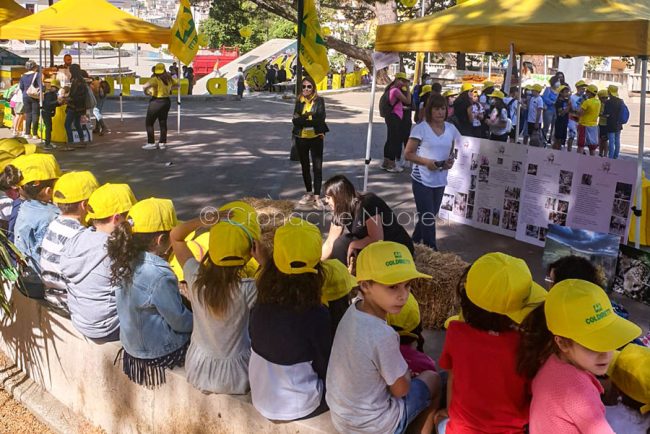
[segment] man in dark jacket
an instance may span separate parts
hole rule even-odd
[[[277,72],[277,81],[278,83],[282,83],[287,81],[287,74],[285,69],[284,68],[280,68]]]
[[[267,65],[266,79],[269,92],[273,92],[276,79],[276,71],[273,66],[269,65]]]
[[[622,99],[618,97],[618,87],[614,85],[610,85],[607,89],[610,97],[605,103],[603,113],[607,119],[607,123],[605,128],[607,133],[609,146],[609,158],[616,159],[618,158],[620,150],[620,137],[622,128],[621,117],[621,112],[625,104]]]
[[[43,94],[43,105],[42,112],[43,122],[45,126],[45,136],[44,150],[51,150],[55,149],[55,146],[51,144],[51,137],[53,124],[52,123],[52,118],[54,117],[57,107],[61,105],[58,97],[58,93],[60,86],[60,80],[52,79],[48,90]]]

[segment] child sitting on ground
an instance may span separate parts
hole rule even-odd
[[[439,375],[432,371],[425,371],[412,379],[406,362],[400,353],[398,335],[386,322],[387,314],[398,314],[407,302],[410,291],[409,284],[414,279],[431,277],[417,271],[410,251],[402,244],[385,241],[380,241],[369,244],[361,251],[357,259],[356,276],[360,286],[361,300],[351,305],[339,324],[332,349],[327,380],[327,399],[335,428],[340,432],[373,433],[403,433],[408,429],[412,432],[431,433],[433,429],[433,414],[438,407],[441,395],[441,383]]]
[[[339,323],[350,304],[350,292],[356,286],[356,282],[354,278],[350,273],[348,268],[340,261],[336,259],[327,259],[321,262],[324,273],[324,280],[321,300],[323,305],[327,307],[329,311],[332,328],[332,336],[334,336]]]
[[[41,251],[41,278],[46,288],[46,296],[54,297],[52,301],[65,307],[67,298],[66,294],[67,282],[61,273],[60,264],[60,255],[66,243],[84,227],[82,223],[87,215],[87,208],[88,198],[99,186],[95,177],[90,171],[65,173],[54,185],[53,200],[61,212],[49,225],[42,242]]]
[[[458,284],[458,290],[463,321],[450,321],[439,365],[449,372],[447,387],[448,410],[442,410],[437,417],[449,417],[441,421],[437,432],[446,434],[477,432],[490,433],[524,433],[530,404],[529,381],[516,372],[516,356],[520,341],[520,335],[515,326],[525,318],[527,314],[544,300],[547,292],[534,282],[527,265],[523,260],[501,253],[487,253],[474,262]]]
[[[258,294],[257,302],[251,312],[250,329],[252,348],[249,370],[252,404],[267,419],[286,421],[315,416],[325,411],[324,390],[327,367],[331,348],[331,325],[328,310],[321,303],[321,290],[324,280],[323,270],[320,263],[322,239],[320,231],[316,226],[306,221],[293,217],[276,231],[274,238],[273,260],[269,260],[264,266],[257,280]]]
[[[109,238],[107,245],[108,256],[111,260],[111,283],[117,287],[117,309],[120,322],[120,340],[123,346],[123,372],[134,382],[149,388],[154,388],[166,382],[165,370],[184,365],[193,324],[192,313],[182,303],[177,280],[166,260],[171,247],[169,233],[177,223],[176,214],[171,200],[150,198],[134,204],[130,209],[126,220],[119,223]]]
[[[18,212],[23,201],[18,185],[20,177],[19,170],[10,164],[4,166],[0,174],[0,191],[5,194],[0,200],[2,203],[2,211],[1,215],[2,221],[2,228],[6,231],[8,240],[14,242],[14,232],[15,222]],[[14,157],[7,154],[6,157],[13,161]]]
[[[119,322],[116,303],[116,287],[111,284],[111,261],[108,257],[106,245],[109,237],[117,225],[125,220],[127,213],[136,201],[135,197],[128,184],[112,184],[108,183],[101,186],[90,195],[87,206],[87,218],[92,226],[80,231],[63,246],[59,266],[63,277],[67,283],[67,302],[73,326],[83,335],[98,344],[119,340]]]
[[[184,223],[174,228],[170,235],[175,256],[183,269],[183,276],[188,286],[188,297],[192,305],[194,326],[185,364],[188,382],[201,391],[208,393],[245,394],[249,391],[248,370],[251,348],[248,329],[249,313],[257,297],[257,289],[253,278],[244,278],[244,267],[254,253],[260,262],[265,262],[260,256],[261,245],[259,241],[261,233],[255,210],[244,202],[233,202],[220,210],[214,221],[206,221],[204,216]],[[202,227],[210,227],[208,254],[201,260],[196,260],[185,239],[192,232]]]
[[[550,290],[544,305],[544,317],[536,317],[538,324],[531,324],[533,317],[528,321],[519,355],[519,372],[532,379],[532,396],[529,430],[530,434],[545,434],[557,432],[577,434],[587,432],[602,434],[614,433],[605,417],[605,409],[600,396],[604,389],[595,377],[606,374],[614,351],[640,335],[641,331],[639,327],[615,314],[610,301],[603,289],[593,283],[577,279],[568,279],[556,284]]]

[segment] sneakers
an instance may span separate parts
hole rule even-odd
[[[393,165],[385,170],[391,173],[400,173],[404,171],[404,169],[403,167],[396,164]]]
[[[48,150],[48,151],[56,149],[56,145],[55,145],[51,143],[45,143],[43,147],[44,150]]]
[[[165,150],[167,147],[166,143],[160,143],[159,142],[158,147],[160,150]]]
[[[158,149],[158,145],[154,143],[148,143],[140,147],[144,150],[154,150]]]
[[[311,203],[315,201],[315,199],[312,193],[307,193],[303,195],[303,196],[299,201],[298,203],[301,205],[305,205]]]
[[[314,208],[317,210],[322,211],[326,210],[327,207],[323,201],[319,198],[318,198],[314,200]]]

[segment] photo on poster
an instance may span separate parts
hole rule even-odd
[[[508,229],[511,213],[509,212],[504,212],[503,215],[502,223],[501,225],[503,229]]]
[[[556,209],[557,199],[558,198],[548,197],[547,196],[544,207],[549,210],[554,210]]]
[[[464,193],[457,193],[455,196],[454,200],[453,213],[459,216],[464,216],[466,211],[467,201],[467,199],[468,195]]]
[[[518,214],[519,210],[519,201],[511,199],[505,199],[503,209],[506,211],[517,212]]]
[[[497,150],[498,154],[505,154],[505,145],[499,145],[498,149]]]
[[[538,239],[541,241],[545,241],[546,239],[546,235],[548,231],[548,228],[546,228],[540,227],[539,231],[539,235]]]
[[[550,223],[562,226],[566,226],[567,213],[554,212],[550,212],[549,215],[549,223]]]
[[[475,190],[477,185],[477,175],[471,175],[470,180],[470,190]]]
[[[560,170],[559,181],[559,194],[571,194],[571,187],[573,176],[573,172],[565,170]]]
[[[512,172],[521,172],[523,163],[520,161],[513,161],[512,164]]]
[[[490,167],[486,165],[480,167],[479,172],[479,177],[478,179],[479,183],[488,183],[489,175],[490,171]]]
[[[466,219],[472,219],[473,215],[473,209],[474,207],[468,204],[467,209],[465,216]]]
[[[618,256],[618,261],[612,287],[613,291],[645,304],[650,305],[650,253],[645,251],[639,250],[627,245],[620,245],[620,250]]]
[[[617,182],[616,185],[615,195],[615,199],[627,200],[631,200],[632,192],[632,184]]]
[[[536,164],[528,164],[527,174],[530,175],[536,176],[537,175],[538,165]]]
[[[567,201],[562,200],[558,200],[557,205],[557,211],[563,213],[568,213],[569,207],[569,202]]]
[[[526,225],[526,232],[525,232],[527,237],[538,238],[539,234],[539,227],[534,225]]]
[[[478,162],[479,154],[475,153],[472,153],[471,158],[470,171],[473,171],[477,169],[479,165]]]
[[[627,218],[620,217],[616,216],[612,216],[610,220],[609,230],[610,234],[615,234],[619,236],[624,236],[626,229]]]
[[[475,199],[475,194],[476,192],[474,190],[470,190],[468,194],[468,205],[474,205]]]
[[[615,199],[613,205],[612,213],[614,216],[621,217],[627,219],[630,209],[630,201],[625,200]]]
[[[520,187],[506,186],[505,193],[505,197],[507,198],[519,200],[520,198],[521,193],[521,189]]]
[[[550,224],[545,235],[546,239],[543,257],[543,265],[546,270],[549,265],[563,257],[573,255],[584,257],[601,270],[605,276],[609,287],[614,278],[619,248],[619,238],[614,235],[581,229],[576,229]]]
[[[584,174],[582,175],[581,184],[584,185],[591,186],[592,184],[592,176],[594,175],[588,174]]]
[[[502,158],[497,158],[497,165],[503,165],[504,159]]]
[[[504,229],[512,231],[516,231],[517,225],[518,213],[514,212],[509,212],[505,211],[503,215],[501,227]]]
[[[453,209],[454,199],[454,195],[445,193],[444,192],[441,207],[441,209],[443,209],[447,211],[452,211]]]
[[[480,155],[480,166],[488,166],[490,165],[490,161],[488,157],[489,156],[484,155]]]
[[[486,224],[490,224],[490,220],[491,210],[488,208],[479,208],[478,211],[477,218],[477,222],[479,223]]]
[[[497,208],[493,208],[492,211],[492,225],[495,226],[499,226],[500,222],[501,212],[501,210]]]

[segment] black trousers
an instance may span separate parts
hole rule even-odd
[[[30,134],[34,136],[38,135],[39,113],[39,100],[26,96],[23,99],[24,108],[24,112],[26,116],[25,121],[25,125],[24,134]]]
[[[42,117],[45,128],[45,144],[47,145],[51,144],[52,126],[52,115],[48,113],[43,112]]]
[[[171,105],[171,101],[169,97],[164,98],[152,98],[149,103],[145,121],[147,134],[147,140],[149,144],[155,143],[154,126],[156,120],[158,120],[160,128],[160,143],[167,143],[167,123],[168,115]]]
[[[304,138],[296,137],[296,146],[298,153],[302,171],[302,176],[307,193],[312,193],[320,197],[322,182],[323,148],[324,144],[323,135],[315,138]],[[310,154],[311,156],[311,163],[313,167],[313,186],[312,179],[310,168]]]
[[[387,127],[387,140],[384,147],[384,158],[395,161],[399,159],[401,155],[401,152],[404,140],[404,135],[403,130],[405,122],[394,113],[390,113],[385,119]]]

